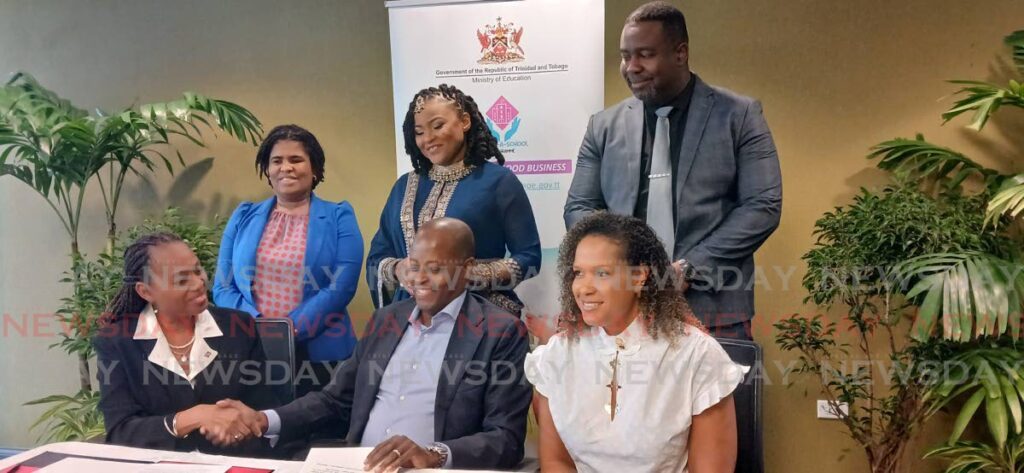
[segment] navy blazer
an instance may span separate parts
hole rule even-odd
[[[438,383],[434,413],[435,441],[445,443],[451,450],[453,469],[491,469],[515,467],[523,458],[527,416],[532,397],[532,388],[524,377],[524,362],[528,347],[525,327],[517,317],[492,304],[480,295],[469,293],[456,321],[442,365],[442,377],[453,381]],[[375,401],[386,366],[409,324],[409,317],[415,305],[414,299],[407,299],[377,310],[352,358],[343,363],[330,384],[323,391],[310,393],[277,410],[281,423],[281,439],[286,440],[298,438],[327,424],[340,422],[347,427],[349,444],[359,445]]]
[[[212,363],[195,377],[196,384],[194,388],[183,378],[147,359],[156,344],[156,339],[133,339],[140,318],[133,314],[100,328],[92,340],[97,356],[97,377],[100,390],[99,408],[104,417],[107,443],[142,448],[210,453],[241,456],[267,456],[270,451],[266,439],[249,439],[234,447],[220,448],[209,442],[197,431],[185,438],[174,438],[165,428],[165,417],[201,404],[213,404],[225,398],[237,399],[254,408],[270,408],[280,404],[265,376],[266,360],[254,320],[247,313],[211,306],[209,310],[221,332],[222,336],[206,338],[206,342],[217,354]]]
[[[302,302],[289,315],[296,329],[296,342],[305,345],[311,361],[329,361],[346,359],[350,356],[356,341],[347,308],[356,291],[362,264],[363,252],[363,241],[352,206],[345,201],[335,204],[311,195],[303,281]],[[256,254],[269,216],[276,204],[276,196],[257,203],[243,202],[234,212],[227,224],[222,238],[213,290],[214,304],[247,312],[259,318],[252,291],[257,262]]]
[[[684,130],[672,130],[673,140],[683,139],[674,173],[676,234],[671,260],[685,259],[699,271],[699,279],[692,282],[686,296],[694,312],[709,327],[725,326],[750,319],[753,315],[754,253],[777,227],[781,218],[782,183],[777,151],[760,105],[756,100],[707,84],[694,74],[694,89]],[[633,215],[637,203],[644,120],[644,105],[639,99],[631,98],[592,116],[580,148],[577,164],[564,209],[564,218],[567,229],[592,211],[605,210],[622,215]]]

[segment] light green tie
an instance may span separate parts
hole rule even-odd
[[[657,120],[653,143],[649,182],[646,219],[648,224],[662,241],[668,254],[669,260],[673,259],[673,254],[675,238],[675,224],[673,216],[673,210],[674,200],[672,190],[672,175],[670,153],[670,124],[668,116],[673,107],[667,106],[656,110]]]

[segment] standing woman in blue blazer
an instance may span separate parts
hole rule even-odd
[[[294,324],[296,337],[298,394],[320,389],[329,382],[333,366],[351,355],[356,341],[347,307],[356,290],[362,264],[363,240],[351,205],[347,202],[333,203],[318,198],[312,191],[324,180],[325,155],[317,139],[308,131],[296,125],[282,125],[271,130],[257,152],[256,165],[259,175],[267,180],[275,195],[259,203],[244,202],[236,209],[228,222],[222,239],[213,293],[217,305],[245,311],[256,317],[289,317]],[[309,379],[310,367],[317,380]]]

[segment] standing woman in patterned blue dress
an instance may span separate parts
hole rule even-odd
[[[394,185],[382,212],[378,231],[372,240],[367,262],[367,278],[376,307],[410,297],[403,287],[402,278],[408,268],[408,249],[419,226],[435,218],[450,217],[465,221],[474,232],[477,263],[470,277],[475,289],[497,305],[517,314],[524,306],[513,290],[519,283],[538,273],[541,261],[540,241],[532,209],[522,184],[512,172],[503,166],[504,158],[487,127],[475,101],[455,87],[443,84],[419,91],[411,102],[403,124],[405,148],[412,161],[413,171],[401,176]]]

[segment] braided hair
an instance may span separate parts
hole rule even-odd
[[[625,261],[631,267],[648,267],[650,272],[643,285],[639,298],[640,315],[646,323],[648,333],[655,339],[662,335],[667,336],[672,343],[685,333],[687,326],[695,326],[704,331],[703,325],[693,314],[675,280],[675,271],[661,242],[652,229],[641,220],[634,217],[617,215],[602,211],[589,215],[572,226],[566,234],[560,247],[558,265],[560,281],[560,298],[562,313],[559,324],[572,340],[577,338],[583,326],[581,312],[573,294],[572,285],[575,278],[573,267],[578,245],[586,236],[602,236],[615,242],[621,247]]]
[[[160,232],[142,236],[137,239],[124,250],[124,273],[121,286],[108,307],[106,313],[106,323],[113,323],[123,319],[126,314],[139,314],[149,303],[139,295],[135,288],[136,282],[143,282],[150,262],[150,248],[169,243],[184,241],[178,236],[171,233]]]
[[[465,135],[465,143],[466,153],[463,161],[466,166],[475,165],[481,165],[486,161],[493,158],[498,164],[504,164],[505,159],[498,147],[497,139],[492,135],[478,106],[474,99],[457,88],[446,84],[442,84],[437,87],[432,87],[421,90],[415,95],[410,103],[403,125],[405,151],[411,158],[413,168],[415,172],[422,175],[427,173],[432,166],[431,161],[423,155],[416,143],[414,119],[418,103],[437,97],[452,101],[454,106],[459,110],[468,114],[471,122],[470,128]]]

